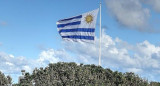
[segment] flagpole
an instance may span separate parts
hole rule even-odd
[[[101,66],[101,1],[100,3],[100,27],[99,40],[99,66]]]

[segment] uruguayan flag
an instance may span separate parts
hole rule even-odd
[[[58,31],[62,38],[62,39],[66,40],[75,41],[93,42],[94,41],[95,31],[97,16],[99,9],[97,9],[83,14],[81,15],[75,16],[73,17],[60,20],[57,23]]]

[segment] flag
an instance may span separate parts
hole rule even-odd
[[[93,42],[95,38],[95,31],[97,16],[99,9],[97,9],[86,13],[84,13],[80,15],[69,18],[63,19],[58,21],[57,23],[57,27],[58,31],[62,38],[62,39],[72,41],[77,41],[75,42],[79,41],[88,42]]]

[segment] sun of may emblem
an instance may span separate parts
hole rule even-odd
[[[89,16],[88,14],[85,18],[85,20],[87,23],[91,23],[93,20],[93,16],[89,14]]]

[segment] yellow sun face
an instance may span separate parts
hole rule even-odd
[[[93,20],[92,14],[91,16],[90,14],[85,17],[85,21],[88,23],[91,23]]]

